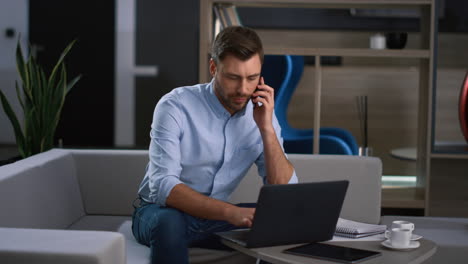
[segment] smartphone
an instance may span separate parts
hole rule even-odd
[[[367,260],[371,258],[377,257],[382,255],[380,252],[358,249],[346,247],[327,244],[319,243],[312,243],[304,245],[284,250],[283,252],[285,253],[309,257],[320,259],[333,261],[343,263],[358,263],[362,261]]]
[[[258,84],[260,85],[261,83],[262,77],[260,76]],[[256,88],[254,92],[256,92],[260,90],[261,89]],[[257,97],[251,96],[251,100],[252,100]],[[259,107],[260,106],[263,104],[259,103]]]

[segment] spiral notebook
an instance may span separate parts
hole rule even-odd
[[[344,237],[353,238],[357,238],[375,235],[380,234],[385,232],[387,227],[386,225],[377,225],[358,222],[341,218],[339,218],[337,224],[335,235]]]

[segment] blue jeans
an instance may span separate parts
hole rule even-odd
[[[223,221],[202,219],[195,217],[173,208],[161,206],[154,204],[141,201],[140,206],[136,207],[133,214],[132,229],[133,234],[139,243],[150,247],[151,251],[151,263],[156,263],[160,264],[169,263],[189,263],[188,250],[189,247],[198,247],[214,249],[223,249],[230,250],[228,247],[222,244],[217,236],[212,233],[232,230],[238,228],[230,223]],[[238,206],[245,207],[255,207],[257,204],[238,204]]]

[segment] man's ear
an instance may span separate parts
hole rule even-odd
[[[213,78],[216,73],[217,69],[216,63],[212,57],[210,60],[210,73]]]

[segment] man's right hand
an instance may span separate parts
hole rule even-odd
[[[239,227],[251,227],[252,225],[253,220],[255,212],[255,208],[245,208],[236,206],[232,206],[228,208],[227,207],[226,216],[226,221],[227,221],[232,224]]]
[[[254,218],[255,208],[245,208],[236,206],[226,202],[203,195],[195,191],[186,185],[181,183],[176,185],[171,191],[166,200],[166,205],[180,210],[193,216],[205,219],[216,220],[223,220],[239,227],[251,227]]]

